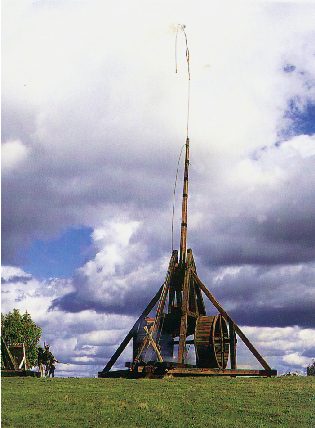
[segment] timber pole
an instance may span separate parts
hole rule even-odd
[[[186,141],[185,159],[184,176],[183,190],[182,205],[182,219],[181,226],[180,249],[180,263],[181,265],[185,264],[186,260],[187,240],[187,224],[188,202],[188,187],[189,165],[189,139],[187,136]]]

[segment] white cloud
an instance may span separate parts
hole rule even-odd
[[[264,349],[268,354],[272,356],[274,352],[283,352],[289,355],[299,352],[300,354],[309,349],[315,348],[315,329],[302,329],[296,326],[293,327],[285,327],[281,328],[277,327],[245,327],[244,332],[249,336],[255,338],[258,347]]]
[[[292,157],[296,154],[300,155],[303,158],[308,158],[314,156],[315,156],[315,136],[300,135],[293,138],[287,143],[289,148],[291,149],[293,153],[292,153],[291,157]]]
[[[312,359],[310,358],[301,356],[300,353],[296,352],[294,353],[288,354],[283,357],[283,361],[290,366],[299,367],[307,367],[312,361]]]
[[[28,150],[26,146],[19,140],[15,140],[11,141],[4,142],[1,150],[2,166],[2,170],[4,174],[13,173],[16,168],[20,166],[22,162],[26,160],[28,154]]]
[[[15,266],[2,266],[1,269],[1,278],[5,281],[9,281],[13,279],[16,281],[17,278],[21,278],[23,280],[27,279],[28,280],[32,279],[32,275],[25,272],[20,268]]]

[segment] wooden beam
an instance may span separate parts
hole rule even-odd
[[[187,234],[187,222],[188,200],[188,186],[189,164],[189,139],[187,135],[186,142],[185,160],[184,175],[183,189],[182,204],[182,220],[181,225],[180,248],[180,264],[184,267],[186,260]]]
[[[163,359],[157,344],[156,343],[152,335],[152,333],[145,325],[144,330],[145,330],[147,334],[148,340],[153,348],[157,355],[158,359],[159,362],[163,362]]]
[[[226,320],[228,322],[233,322],[234,329],[239,336],[248,348],[264,368],[266,370],[271,370],[269,365],[252,344],[242,331],[222,307],[212,294],[207,288],[201,281],[197,275],[193,271],[192,273],[195,279],[201,289]]]
[[[178,367],[172,368],[168,370],[167,375],[178,376],[238,376],[259,376],[268,377],[277,375],[277,370],[263,370],[241,369],[234,370],[230,369],[222,369],[200,368],[193,368]]]
[[[230,343],[230,361],[231,369],[235,369],[237,368],[236,357],[236,337],[234,327],[234,323],[231,321],[229,321],[229,325]]]
[[[183,284],[183,297],[181,311],[180,336],[179,334],[178,360],[179,365],[184,363],[185,344],[186,345],[187,330],[189,305],[189,299],[191,279],[191,270],[192,254],[191,250],[187,252],[187,265],[185,268],[185,272]]]

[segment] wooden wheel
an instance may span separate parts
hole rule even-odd
[[[199,316],[197,320],[195,332],[195,339],[196,361],[198,367],[217,368],[222,369],[226,368],[229,355],[229,335],[227,323],[221,315],[215,316]]]

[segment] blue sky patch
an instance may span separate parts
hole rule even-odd
[[[289,101],[288,107],[283,117],[289,120],[289,126],[285,129],[281,130],[280,134],[283,139],[286,139],[298,135],[313,135],[315,132],[315,104],[307,103],[302,109],[299,102],[298,98],[294,98]]]
[[[296,70],[296,67],[294,65],[290,64],[286,64],[283,68],[283,71],[287,73],[290,73]]]
[[[80,228],[72,228],[68,229],[56,239],[48,240],[37,240],[33,242],[26,255],[27,259],[22,266],[25,271],[30,273],[34,276],[41,279],[51,277],[57,277],[62,278],[71,277],[76,269],[81,266],[87,261],[92,258],[95,253],[91,238],[92,228],[82,227]]]

